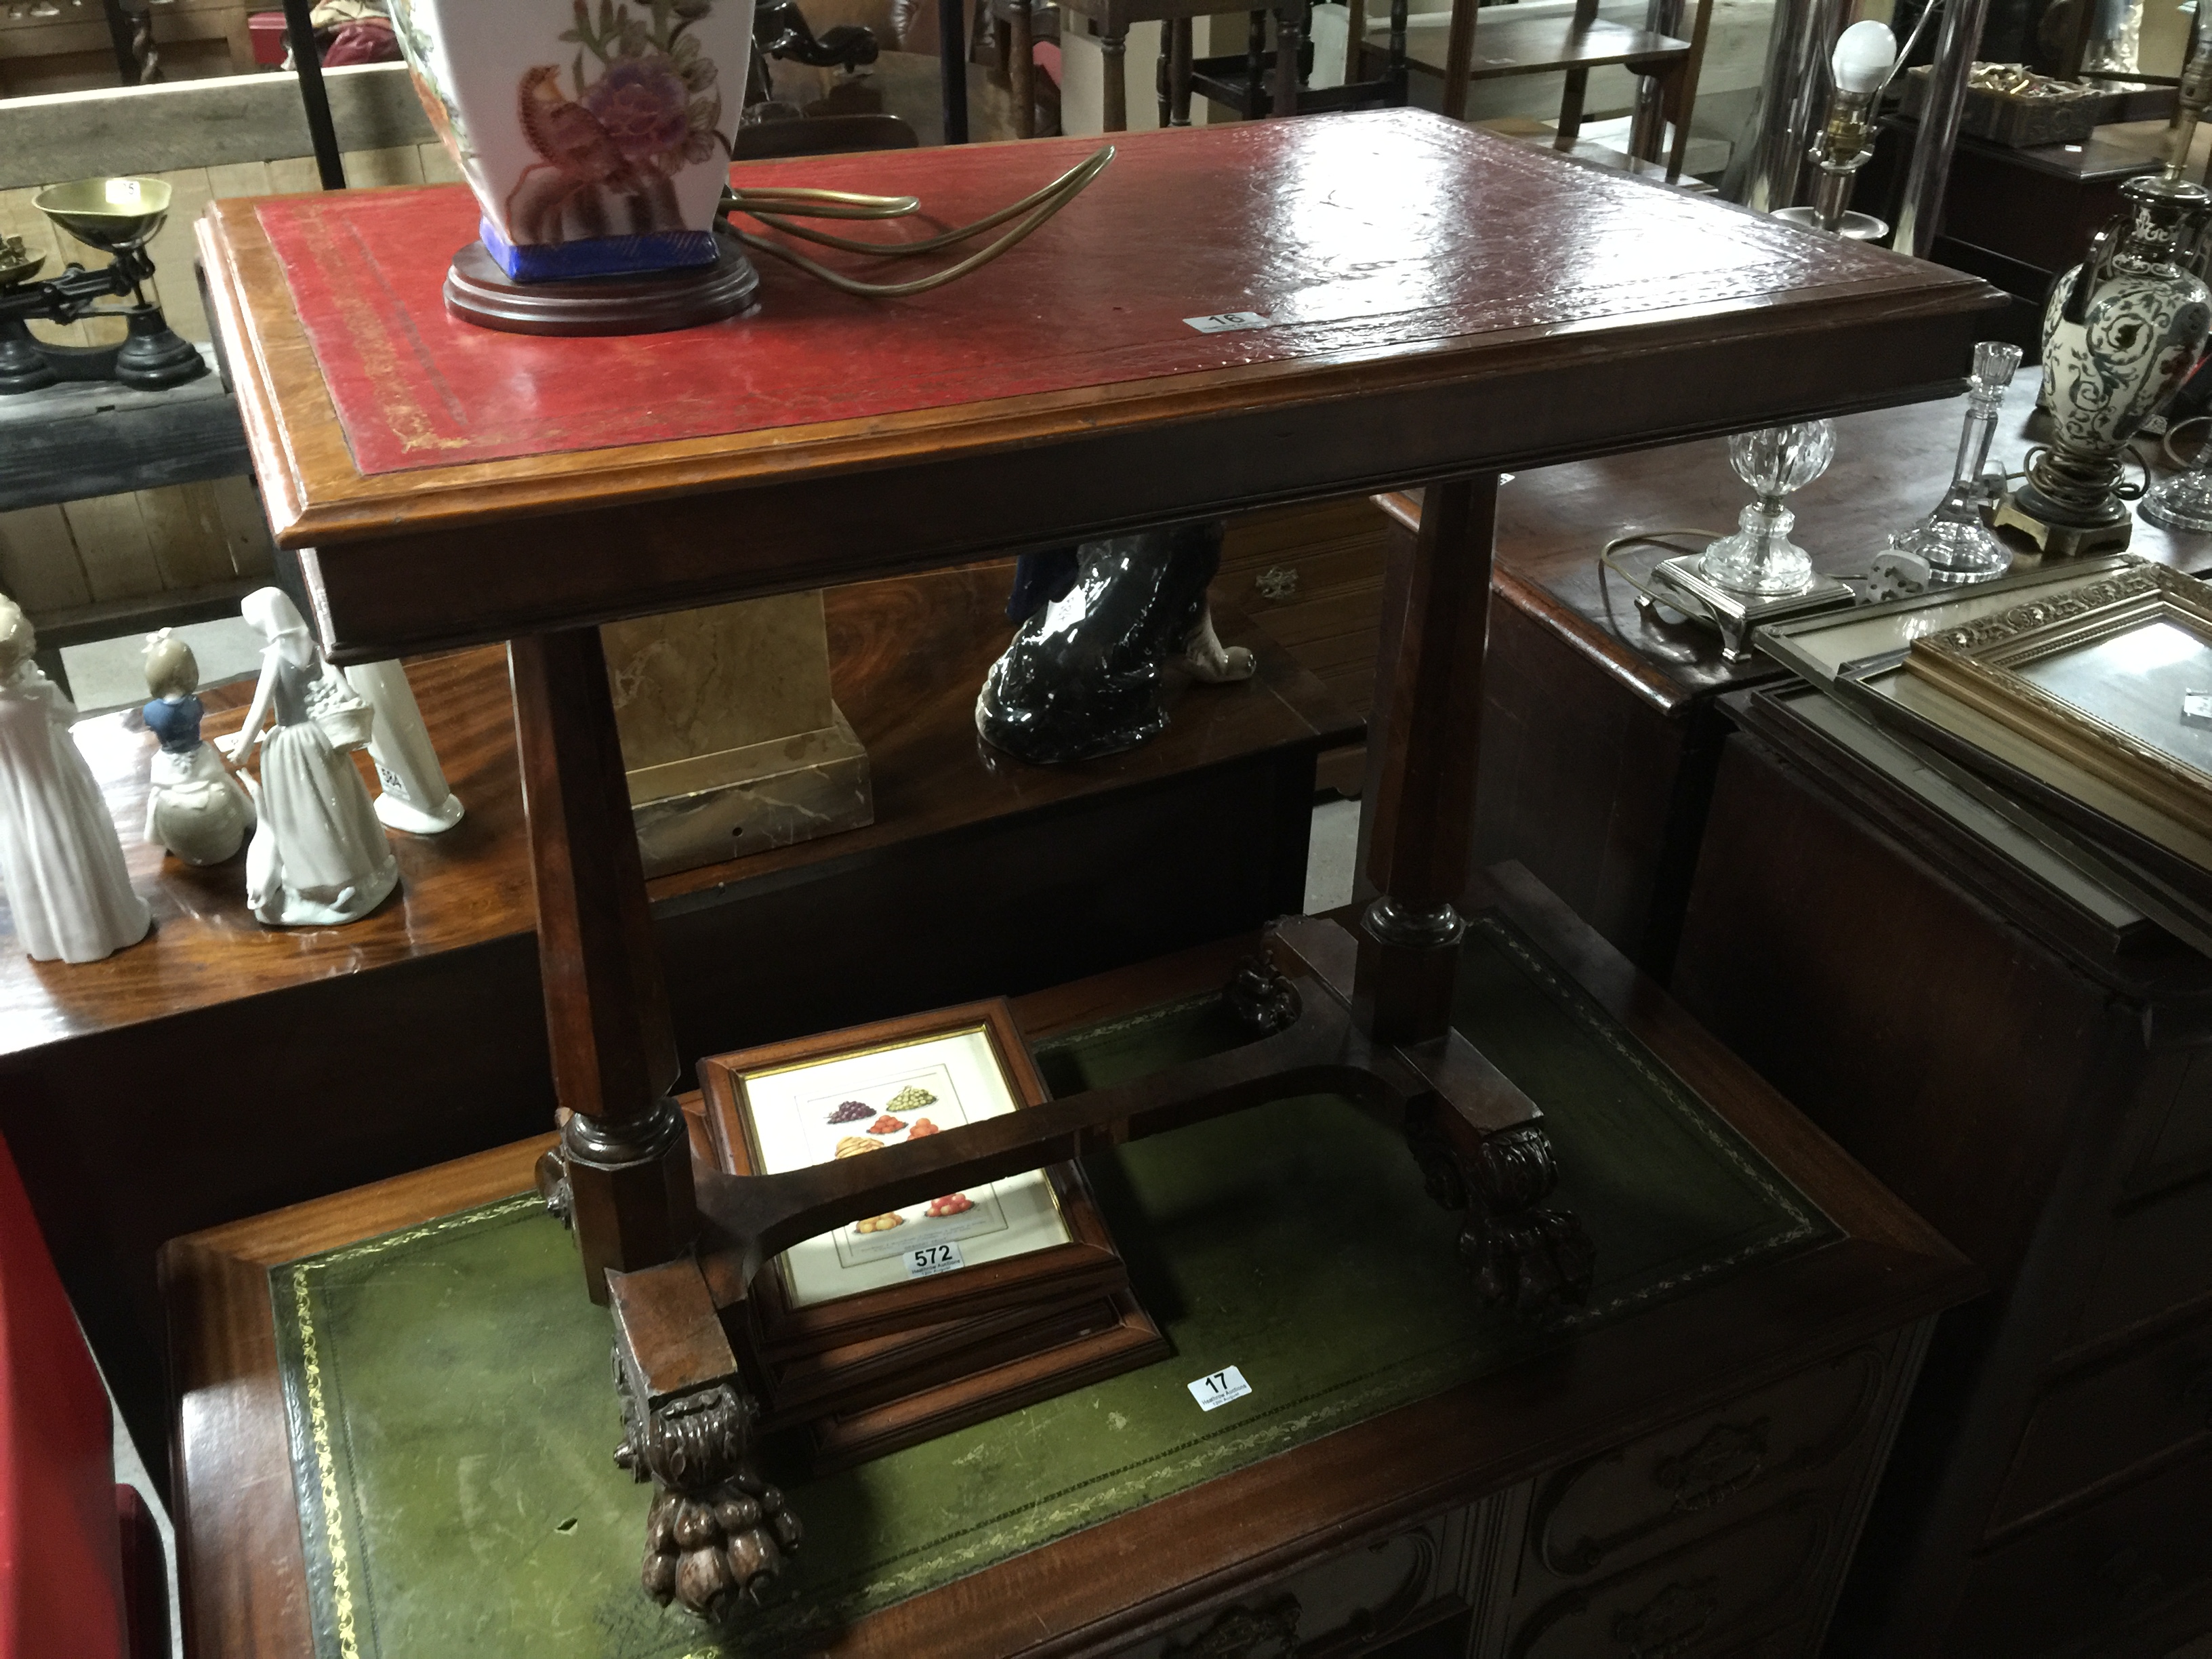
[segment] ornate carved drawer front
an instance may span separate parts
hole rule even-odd
[[[1231,1604],[1128,1651],[1120,1659],[1345,1659],[1462,1611],[1469,1605],[1474,1557],[1495,1534],[1504,1502],[1501,1497],[1431,1520],[1369,1546],[1347,1551],[1238,1597]]]
[[[1967,1577],[1959,1618],[1960,1627],[1974,1631],[1982,1651],[2021,1659],[2057,1651],[2105,1650],[2103,1639],[2212,1582],[2212,1450],[2183,1458],[2152,1476],[2083,1510],[2031,1530],[2019,1540],[1988,1553]]]
[[[1778,1491],[1834,1474],[1880,1418],[1888,1378],[1891,1344],[1871,1344],[1734,1403],[1539,1480],[1528,1529],[1532,1565],[1562,1581],[1612,1570],[1730,1520],[1745,1508],[1767,1505]]]
[[[2066,1379],[2047,1390],[2034,1408],[1991,1517],[1992,1534],[2016,1525],[2100,1480],[2156,1457],[2212,1439],[2212,1316],[2208,1316],[2143,1346]]]
[[[2123,1330],[2212,1291],[2212,1251],[2203,1245],[2212,1236],[2212,1176],[2160,1195],[2126,1212],[2115,1224],[2093,1286],[2077,1322],[2072,1340],[2082,1344]]]
[[[1806,1627],[1826,1598],[1810,1594],[1838,1533],[1841,1494],[1802,1491],[1766,1509],[1750,1509],[1721,1529],[1640,1565],[1559,1587],[1548,1597],[1516,1607],[1502,1650],[1507,1659],[1674,1659],[1674,1656],[1754,1652],[1793,1655],[1805,1650],[1810,1632]]]

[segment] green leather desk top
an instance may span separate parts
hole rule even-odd
[[[783,1478],[809,1532],[789,1594],[720,1647],[684,1614],[654,1608],[637,1589],[647,1488],[629,1483],[611,1462],[619,1435],[606,1316],[580,1294],[572,1243],[530,1194],[287,1264],[270,1273],[320,1659],[640,1659],[763,1655],[1091,1524],[1568,1341],[1477,1310],[1454,1249],[1457,1220],[1430,1203],[1401,1141],[1340,1100],[1285,1102],[1123,1147],[1090,1170],[1142,1300],[1176,1346],[1154,1364],[819,1480]],[[1545,1109],[1564,1173],[1561,1199],[1580,1211],[1598,1246],[1597,1288],[1578,1325],[1617,1320],[1750,1262],[1811,1244],[1833,1231],[1824,1217],[1494,913],[1471,929],[1460,988],[1461,1027]],[[1174,1003],[1048,1044],[1039,1055],[1056,1091],[1112,1082],[1234,1040],[1214,1004]],[[1253,1389],[1243,1400],[1201,1413],[1186,1384],[1233,1363]]]

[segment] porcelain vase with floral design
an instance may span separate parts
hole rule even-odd
[[[392,0],[393,20],[420,98],[477,200],[483,246],[511,278],[525,281],[637,273],[708,264],[716,258],[712,227],[727,171],[728,135],[738,118],[751,40],[753,0]]]

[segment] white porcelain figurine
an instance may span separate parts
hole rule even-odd
[[[130,884],[120,841],[89,764],[70,734],[76,707],[33,661],[36,638],[28,620],[13,602],[0,598],[0,871],[16,937],[33,960],[97,961],[144,938],[150,925],[150,911]]]
[[[154,699],[143,706],[143,720],[160,744],[151,763],[144,839],[191,865],[221,864],[235,855],[257,823],[256,809],[248,791],[199,733],[204,710],[198,696],[198,667],[190,647],[164,629],[148,637],[144,673]]]
[[[459,823],[464,815],[464,807],[447,784],[401,662],[389,660],[352,666],[345,671],[347,681],[374,710],[374,732],[368,747],[384,788],[374,802],[376,814],[387,828],[422,836],[438,835]]]
[[[397,862],[348,749],[368,741],[368,709],[325,661],[296,608],[282,591],[270,586],[250,593],[240,605],[244,617],[268,642],[252,703],[231,753],[241,765],[259,742],[259,823],[248,850],[246,873],[248,905],[258,921],[271,926],[327,926],[354,921],[371,912],[398,884]],[[341,730],[343,746],[334,744],[325,722]],[[273,714],[273,723],[264,739],[261,723]]]

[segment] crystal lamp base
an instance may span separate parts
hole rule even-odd
[[[1811,556],[1789,538],[1796,516],[1774,500],[1745,507],[1741,512],[1738,532],[1712,542],[1699,558],[1699,572],[1707,582],[1740,594],[1765,597],[1789,595],[1802,592],[1814,579]]]
[[[2138,510],[2142,519],[2165,528],[2198,532],[2212,532],[2212,471],[2193,471],[2168,478],[2154,488],[2143,499]]]
[[[1994,579],[2007,573],[2013,562],[2014,553],[1978,520],[1955,520],[1936,516],[1892,539],[1896,550],[1923,561],[1928,567],[1932,585],[1961,586]]]

